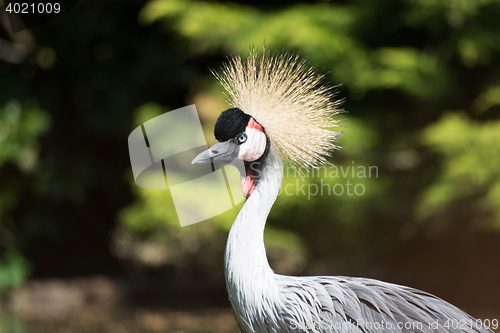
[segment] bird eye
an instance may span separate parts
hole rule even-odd
[[[242,133],[240,134],[236,137],[236,139],[238,144],[243,144],[245,141],[246,143],[247,137],[246,133]]]

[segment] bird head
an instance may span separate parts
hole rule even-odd
[[[237,108],[231,108],[221,113],[215,125],[214,132],[215,137],[220,142],[198,155],[193,161],[193,164],[197,164],[213,162],[224,162],[228,163],[237,158],[247,162],[252,162],[257,160],[262,157],[269,145],[268,139],[263,128],[254,118]]]
[[[221,113],[215,125],[214,132],[216,138],[219,142],[195,158],[192,163],[230,162],[237,158],[245,162],[247,174],[242,176],[243,192],[247,198],[255,186],[255,175],[250,178],[251,182],[247,182],[243,179],[249,179],[249,163],[261,162],[271,148],[291,166],[297,169],[304,167],[315,168],[327,163],[327,158],[333,149],[337,148],[335,140],[339,133],[332,130],[338,123],[331,117],[338,112],[339,101],[334,99],[335,93],[332,87],[321,84],[323,76],[315,73],[314,69],[308,66],[305,59],[285,53],[276,53],[271,56],[265,49],[260,56],[252,49],[245,62],[238,56],[230,57],[220,73],[214,73],[225,89],[231,108]]]
[[[236,108],[231,108],[221,113],[215,125],[214,132],[215,137],[219,142],[197,156],[192,162],[194,164],[203,164],[213,162],[220,162],[229,163],[237,158],[245,162],[245,170],[241,176],[242,189],[246,198],[251,194],[256,185],[260,173],[255,172],[261,165],[260,160],[269,151],[270,143],[263,127],[251,116]],[[255,162],[252,167],[251,162]]]

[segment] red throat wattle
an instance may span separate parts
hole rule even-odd
[[[248,169],[248,170],[245,177],[241,177],[241,183],[244,197],[247,198],[250,196],[255,188],[256,184],[255,182],[254,175],[251,169]]]

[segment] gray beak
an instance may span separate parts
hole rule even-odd
[[[192,160],[192,164],[207,164],[213,162],[213,163],[217,162],[230,163],[235,159],[236,159],[239,151],[239,145],[229,141],[217,143],[208,149],[204,151],[197,156]]]

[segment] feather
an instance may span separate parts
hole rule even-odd
[[[263,237],[267,217],[278,194],[283,177],[283,159],[298,167],[318,167],[326,162],[331,150],[337,148],[335,141],[338,134],[331,129],[338,124],[331,117],[338,112],[338,103],[333,100],[334,94],[331,89],[320,84],[322,76],[315,74],[313,69],[307,66],[305,60],[285,53],[270,55],[265,50],[259,57],[253,49],[245,62],[239,56],[231,57],[221,74],[215,74],[227,91],[229,103],[254,118],[262,127],[271,144],[259,182],[239,213],[230,231],[226,248],[224,268],[228,293],[240,330],[245,333],[449,333],[494,333],[489,329],[477,324],[473,318],[458,308],[430,294],[411,288],[370,279],[334,276],[330,277],[296,277],[280,275],[273,272],[267,260]],[[231,130],[217,130],[218,139],[223,140],[230,137],[227,133],[236,133],[243,127],[243,122],[232,124]],[[256,141],[248,132],[250,141],[260,142],[260,146],[244,149],[243,153],[252,156],[262,151],[264,140]],[[460,328],[454,328],[452,323],[460,324]]]
[[[260,56],[253,48],[245,61],[238,55],[229,57],[229,61],[223,66],[221,73],[213,73],[225,89],[228,102],[232,107],[237,107],[254,118],[258,123],[262,125],[271,142],[277,149],[278,154],[294,168],[316,168],[327,163],[327,158],[334,149],[339,148],[334,142],[340,133],[332,130],[339,122],[331,117],[338,113],[340,101],[334,99],[335,95],[334,88],[321,84],[324,75],[315,73],[314,68],[308,66],[305,59],[286,53],[275,53],[271,56],[265,48]]]

